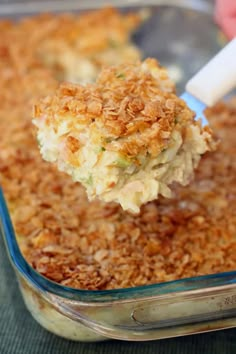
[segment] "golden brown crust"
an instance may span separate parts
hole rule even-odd
[[[108,150],[118,150],[124,154],[133,157],[142,152],[148,152],[152,155],[156,155],[167,146],[172,132],[176,127],[180,129],[188,121],[193,124],[194,113],[187,107],[186,103],[173,93],[173,88],[165,70],[153,59],[147,59],[143,63],[139,62],[132,64],[122,64],[118,66],[104,68],[99,75],[95,84],[83,86],[69,83],[61,84],[55,95],[47,97],[39,102],[35,108],[34,119],[44,119],[45,123],[57,130],[59,124],[66,120],[71,127],[72,134],[78,123],[89,125],[93,129],[94,123],[102,127],[103,146]],[[156,71],[159,77],[155,77],[151,70]]]

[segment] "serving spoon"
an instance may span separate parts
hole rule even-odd
[[[180,96],[196,114],[196,119],[202,118],[202,126],[209,124],[204,114],[205,108],[213,106],[216,102],[230,92],[236,85],[236,37],[231,41],[197,73],[188,81],[185,87],[186,91]]]

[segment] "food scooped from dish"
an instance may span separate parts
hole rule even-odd
[[[213,148],[214,144],[209,127],[202,127],[200,121],[194,120],[194,112],[190,110],[184,101],[174,94],[174,85],[169,78],[166,70],[155,59],[147,59],[142,62],[106,67],[101,71],[94,84],[81,85],[66,83],[60,85],[55,94],[42,99],[35,105],[33,121],[37,128],[37,137],[41,153],[44,159],[57,164],[59,170],[63,171],[72,176],[74,181],[78,181],[85,187],[90,200],[97,197],[106,202],[114,201],[120,203],[123,209],[138,214],[141,205],[158,198],[158,194],[167,197],[171,197],[171,185],[174,181],[186,186],[189,182],[202,155]]]

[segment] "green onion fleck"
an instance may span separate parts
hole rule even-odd
[[[117,159],[114,163],[117,167],[124,168],[128,167],[129,165],[130,167],[131,162],[128,160],[124,158],[121,157]]]
[[[37,142],[39,147],[41,148],[43,144],[42,143],[38,137],[37,138]]]
[[[113,39],[109,38],[111,39],[108,39],[108,43],[111,48],[117,48],[118,46],[118,42]]]
[[[113,138],[109,137],[108,137],[104,139],[106,143],[109,143],[113,141]]]
[[[87,180],[86,179],[86,184],[90,185],[90,187],[93,183],[93,178],[91,174]]]
[[[94,152],[98,154],[106,150],[103,146],[98,146],[100,147],[96,147],[94,151],[96,151]]]
[[[121,79],[125,79],[125,74],[123,73],[118,73],[117,72],[116,77]]]

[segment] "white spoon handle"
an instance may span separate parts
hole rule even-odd
[[[218,100],[222,98],[233,89],[236,85],[236,38],[229,43],[211,60],[194,76],[189,80],[186,86],[186,91],[188,92],[203,102],[208,106],[214,105]]]

